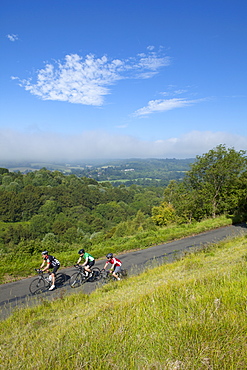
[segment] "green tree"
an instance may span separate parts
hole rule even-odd
[[[65,234],[68,229],[74,226],[72,221],[63,213],[59,213],[56,218],[52,225],[52,232],[56,235],[60,237],[61,235]]]
[[[72,226],[73,227],[69,227],[64,233],[60,235],[60,241],[64,243],[70,243],[68,244],[76,243],[78,242],[80,234],[79,236],[79,234],[76,227]]]
[[[55,234],[50,232],[51,233],[47,233],[42,240],[42,243],[43,249],[50,250],[56,250],[57,244],[57,238]]]
[[[190,191],[194,191],[195,199],[200,200],[200,207],[205,210],[205,214],[212,217],[225,212],[233,212],[238,204],[239,180],[247,168],[247,159],[245,155],[246,152],[242,150],[238,152],[231,148],[226,149],[225,145],[220,145],[201,156],[197,156],[196,162],[191,165],[191,169],[185,177],[184,181],[187,187]]]
[[[9,170],[5,168],[0,168],[0,173],[1,175],[7,173],[9,173]]]
[[[152,207],[154,206],[158,206],[160,203],[161,198],[155,192],[146,189],[140,193],[135,194],[133,201],[133,202],[130,203],[131,210],[132,209],[136,212],[140,211],[151,216],[152,212]]]
[[[195,191],[187,188],[185,182],[178,182],[172,179],[169,184],[164,191],[164,201],[168,203],[168,204],[172,204],[175,210],[177,218],[177,221],[182,223],[185,222],[191,222],[194,218],[198,217],[200,219],[198,213],[202,209],[198,205],[199,200],[195,195]]]
[[[176,221],[176,214],[175,210],[172,205],[166,202],[164,202],[159,206],[154,206],[152,209],[152,219],[156,225],[160,226],[164,226]]]
[[[14,192],[7,191],[4,191],[0,192],[0,221],[9,222],[13,222],[20,221],[22,217],[22,207],[21,202],[18,195]]]
[[[34,215],[30,221],[30,229],[32,236],[32,238],[43,238],[45,235],[51,231],[51,227],[50,222],[48,217],[44,215]]]
[[[39,208],[39,214],[42,214],[47,216],[51,218],[51,219],[55,218],[56,215],[60,212],[60,208],[58,206],[56,201],[51,200],[47,199],[44,204]]]
[[[13,178],[10,173],[5,173],[2,177],[2,185],[5,186],[9,185],[13,180]]]
[[[116,224],[127,219],[128,215],[128,209],[127,205],[123,202],[120,202],[112,201],[106,204],[99,204],[95,209],[93,213],[97,216],[98,215],[100,215],[104,219],[110,222],[109,224]]]
[[[31,219],[32,216],[38,213],[40,207],[43,203],[45,199],[45,195],[43,189],[32,185],[27,185],[19,195],[22,203],[23,219],[25,221]]]

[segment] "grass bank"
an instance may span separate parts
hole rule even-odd
[[[210,370],[243,370],[247,368],[247,344],[246,340],[247,326],[246,304],[247,296],[247,240],[245,236],[231,241],[223,242],[170,264],[150,269],[139,275],[120,282],[107,285],[88,296],[81,294],[63,297],[53,302],[44,301],[40,306],[23,310],[19,310],[6,320],[0,323],[1,337],[0,353],[2,361],[2,368],[11,369],[39,370],[45,367],[49,369],[100,370],[112,369],[131,370]]]
[[[185,237],[232,224],[232,219],[225,216],[221,216],[214,219],[209,219],[189,224],[173,225],[157,228],[156,230],[140,231],[134,235],[118,238],[110,238],[106,240],[100,241],[95,240],[92,244],[91,248],[86,250],[89,252],[96,258],[103,258],[108,252],[116,253],[120,253],[131,250],[144,249],[153,245],[160,244]],[[42,261],[40,254],[31,255],[20,250],[19,254],[5,254],[1,255],[0,264],[0,282],[1,284],[20,279],[34,274],[34,268],[39,267]],[[83,245],[76,244],[68,246],[68,247],[66,252],[58,252],[50,247],[49,252],[57,257],[63,267],[69,267],[76,263],[78,256],[77,252]],[[45,249],[40,242],[40,250]]]

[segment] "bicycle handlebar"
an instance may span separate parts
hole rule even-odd
[[[74,267],[80,269],[78,270],[83,270],[84,268],[84,266],[79,266],[81,265],[78,264],[74,265]]]
[[[33,269],[39,274],[43,274],[43,271],[40,269]]]

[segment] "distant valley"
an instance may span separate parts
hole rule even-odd
[[[50,163],[42,162],[8,163],[0,162],[0,167],[9,169],[12,172],[16,172],[27,173],[31,171],[36,171],[42,168],[52,171],[59,171],[66,175],[67,174],[74,174],[79,177],[87,177],[92,178],[98,181],[108,181],[117,185],[124,183],[127,187],[133,184],[137,184],[145,186],[151,185],[160,186],[164,186],[168,184],[170,180],[178,180],[183,178],[185,173],[190,169],[190,165],[196,160],[192,158],[186,159],[158,159],[153,158],[149,159],[130,159],[108,160],[93,160],[85,162],[67,163]]]

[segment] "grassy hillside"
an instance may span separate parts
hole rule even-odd
[[[247,238],[243,237],[212,246],[198,253],[192,254],[179,261],[149,270],[138,276],[102,287],[90,295],[77,294],[67,297],[63,297],[53,302],[44,301],[41,306],[23,310],[19,310],[6,320],[0,323],[1,336],[0,353],[2,360],[2,369],[69,369],[102,370],[107,369],[130,370],[190,370],[195,369],[206,370],[243,370],[247,368],[247,344],[246,340],[247,326],[246,304],[247,292]]]

